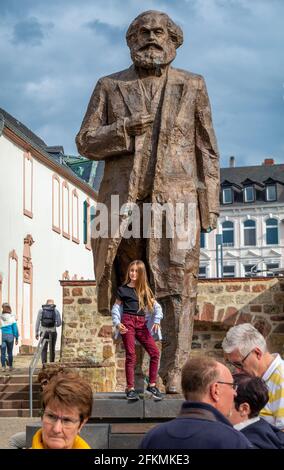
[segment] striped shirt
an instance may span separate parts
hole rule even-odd
[[[268,423],[273,425],[280,429],[284,429],[284,360],[282,360],[279,354],[273,354],[274,359],[262,377],[266,384],[268,388],[269,392],[269,400],[265,407],[262,409],[260,414]]]

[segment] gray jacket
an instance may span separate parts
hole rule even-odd
[[[41,321],[42,317],[43,309],[41,308],[38,313],[35,328],[35,334],[36,336],[40,334],[41,332],[50,331],[56,331],[56,328],[60,326],[61,326],[61,317],[59,312],[55,307],[55,313],[56,315],[55,320],[56,326],[47,328],[48,327],[45,327],[41,326]]]

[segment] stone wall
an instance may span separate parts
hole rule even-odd
[[[112,326],[111,317],[103,316],[97,313],[96,285],[95,281],[60,281],[63,288],[63,320],[60,361],[68,366],[68,363],[74,367],[78,361],[78,369],[83,376],[88,376],[92,384],[94,391],[103,392],[114,390],[116,386],[115,348],[112,338]]]
[[[192,355],[203,353],[219,358],[223,357],[221,344],[226,331],[232,326],[244,322],[251,322],[267,339],[271,351],[284,355],[284,278],[259,278],[241,279],[208,279],[199,281],[198,289],[197,310],[195,317],[192,347]],[[114,344],[112,338],[111,317],[98,314],[97,307],[95,281],[60,281],[63,288],[63,321],[61,361],[66,363],[78,360],[86,366],[81,371],[82,375],[90,377],[95,391],[122,391],[125,387],[124,362],[124,352],[122,342]],[[147,370],[148,363],[146,354],[143,364],[143,371]],[[137,354],[142,354],[138,347]]]
[[[258,277],[254,278],[215,279],[200,280],[198,286],[197,312],[195,317],[194,334],[192,346],[193,350],[205,350],[212,354],[216,352],[218,357],[218,351],[221,347],[221,341],[226,331],[232,326],[246,322],[252,323],[267,339],[272,352],[278,352],[284,355],[284,278],[277,278]]]

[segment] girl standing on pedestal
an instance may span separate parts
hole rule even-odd
[[[125,369],[127,385],[126,396],[128,400],[138,400],[139,398],[134,386],[134,372],[136,360],[135,349],[135,338],[142,345],[150,356],[149,375],[149,385],[147,386],[146,393],[150,394],[157,400],[161,400],[163,397],[156,385],[160,354],[153,336],[161,340],[160,322],[163,317],[162,308],[155,299],[148,283],[146,271],[144,263],[140,260],[135,260],[129,264],[126,277],[125,283],[118,289],[115,303],[112,309],[112,315],[113,323],[119,333],[121,334],[126,354],[125,365]]]

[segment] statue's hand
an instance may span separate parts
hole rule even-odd
[[[153,121],[153,116],[149,115],[150,114],[146,114],[144,115],[134,115],[129,118],[126,119],[125,123],[125,127],[128,134],[133,136],[137,135],[141,135],[146,132],[146,131],[151,125]]]

